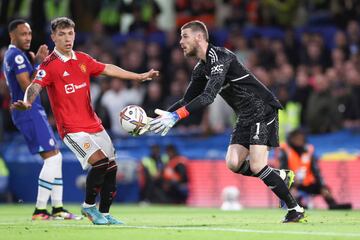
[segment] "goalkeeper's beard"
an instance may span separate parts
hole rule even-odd
[[[196,57],[198,52],[197,47],[193,46],[190,47],[192,48],[188,47],[190,48],[188,49],[192,49],[187,53],[185,53],[185,56],[190,57]]]

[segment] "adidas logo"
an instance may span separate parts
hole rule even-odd
[[[66,71],[65,70],[63,74],[64,78],[65,76],[69,76],[70,74]]]

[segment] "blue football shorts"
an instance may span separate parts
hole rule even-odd
[[[53,130],[48,122],[46,114],[42,114],[38,112],[36,114],[32,114],[32,118],[27,121],[16,124],[16,126],[20,132],[21,132],[25,139],[28,147],[31,153],[34,154],[53,150],[58,149],[58,146],[54,134]]]

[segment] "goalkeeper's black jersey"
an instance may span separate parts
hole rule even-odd
[[[186,106],[186,109],[191,113],[212,103],[218,93],[232,108],[238,116],[238,120],[241,125],[246,125],[263,120],[266,113],[272,109],[278,109],[282,108],[281,104],[269,89],[265,86],[242,64],[238,61],[234,53],[225,48],[212,46],[214,45],[209,44],[206,55],[206,61],[200,60],[194,68],[192,74],[190,83],[183,98],[168,110],[173,111],[182,106]]]

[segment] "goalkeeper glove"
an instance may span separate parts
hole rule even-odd
[[[157,109],[154,112],[160,116],[156,118],[151,121],[150,122],[150,130],[155,132],[156,133],[160,133],[161,131],[161,136],[165,136],[168,132],[176,123],[180,118],[179,114],[176,112],[168,112],[163,110]]]

